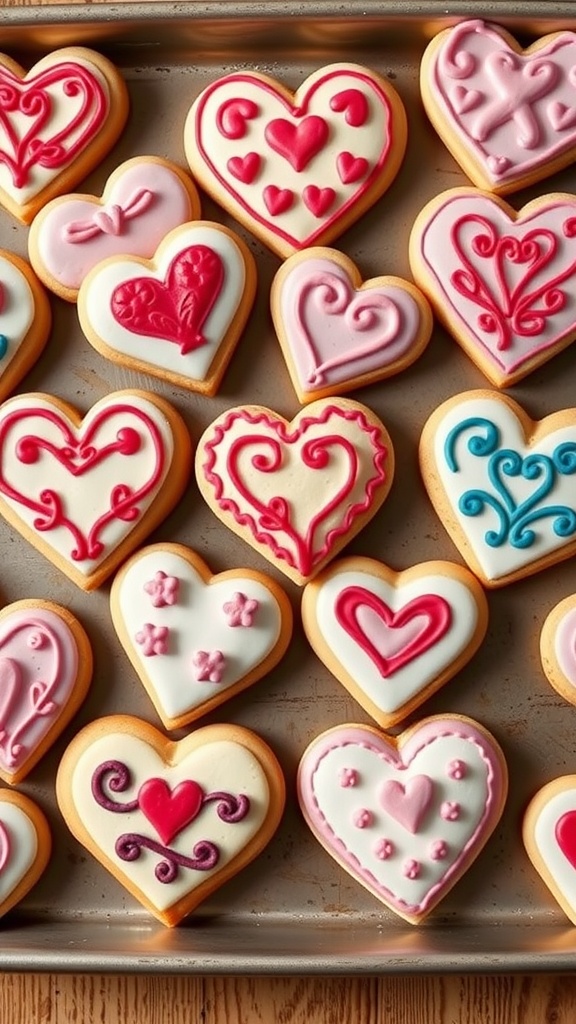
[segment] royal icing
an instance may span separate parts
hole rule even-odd
[[[0,390],[2,386],[2,378],[17,355],[25,344],[37,312],[35,298],[27,278],[14,263],[9,254],[0,253]]]
[[[468,719],[435,718],[424,721],[396,742],[373,729],[359,726],[336,727],[316,739],[305,753],[298,771],[298,797],[308,825],[330,853],[386,905],[409,919],[417,919],[432,909],[476,856],[500,817],[507,786],[505,767],[495,741]],[[468,770],[464,779],[454,780],[444,772],[445,761],[457,758],[465,763]],[[342,788],[338,778],[345,767],[357,770],[359,779],[353,788]],[[354,816],[358,806],[370,813],[370,823],[360,830],[355,824]],[[447,820],[442,811],[448,801],[462,809],[458,816]]]
[[[142,157],[127,161],[117,169],[106,187],[102,202],[88,197],[71,195],[55,201],[41,211],[31,227],[31,255],[40,272],[67,289],[77,291],[91,269],[108,256],[128,254],[143,257],[151,257],[167,233],[175,227],[198,216],[199,204],[192,199],[192,186],[184,186],[181,172],[153,158]]]
[[[192,106],[185,127],[185,146],[189,163],[206,186],[218,187],[218,200],[252,224],[254,230],[263,229],[271,245],[284,251],[301,249],[333,236],[354,218],[354,206],[361,213],[364,205],[375,200],[396,172],[405,148],[404,116],[396,95],[391,103],[391,89],[359,65],[336,64],[317,71],[291,96],[273,80],[246,72],[236,72],[219,79],[204,90]]]
[[[576,607],[572,607],[563,617],[556,628],[554,639],[554,650],[560,669],[570,685],[576,688]]]
[[[373,503],[387,493],[392,474],[392,448],[383,427],[367,417],[365,407],[349,402],[316,402],[289,424],[270,411],[259,407],[233,408],[213,423],[204,434],[198,447],[197,474],[201,490],[226,523],[247,530],[246,539],[268,557],[278,560],[278,566],[298,580],[309,577],[342,546],[342,539],[352,535],[359,518],[373,514],[378,506]]]
[[[539,872],[563,906],[572,921],[576,919],[576,776],[568,776],[554,780],[543,787],[534,797],[526,812],[523,829],[524,842],[530,857]]]
[[[492,366],[497,384],[518,379],[526,362],[549,358],[576,333],[576,317],[571,299],[576,277],[576,203],[569,196],[543,197],[516,216],[488,195],[472,190],[459,190],[432,202],[430,215],[421,214],[414,237],[416,276],[421,279],[420,262],[425,273],[422,283],[449,326],[474,358],[475,351]]]
[[[406,713],[403,708],[419,695],[422,701],[428,694],[428,687],[439,679],[447,680],[457,670],[449,668],[472,656],[484,632],[480,622],[485,606],[472,577],[450,575],[454,567],[447,563],[422,564],[402,575],[383,567],[388,579],[381,576],[379,563],[363,558],[362,568],[356,568],[354,559],[344,559],[327,570],[306,589],[303,604],[303,619],[308,639],[318,654],[345,685],[352,681],[355,694],[382,725],[400,720]]]
[[[464,539],[463,554],[467,557],[468,546],[486,582],[505,582],[511,574],[528,574],[537,570],[542,562],[566,557],[576,541],[576,504],[574,496],[574,479],[576,472],[576,415],[570,410],[566,410],[566,420],[558,426],[556,417],[547,425],[543,420],[534,439],[527,441],[518,406],[510,400],[482,392],[461,395],[459,402],[450,401],[433,415],[433,428],[428,423],[421,446],[422,460],[433,459],[424,475],[431,497],[437,501],[440,515],[458,543]],[[441,514],[446,501],[449,507],[450,517]],[[436,477],[442,493],[435,490]]]
[[[576,76],[574,70],[576,50],[576,36],[569,32],[560,33],[525,53],[517,52],[494,26],[475,20],[457,25],[446,34],[439,46],[432,44],[434,51],[425,81],[432,118],[440,116],[452,133],[459,146],[463,146],[476,166],[479,184],[486,182],[509,191],[518,187],[527,176],[544,177],[548,165],[565,155],[564,163],[571,161],[570,152],[576,144]]]
[[[38,854],[38,834],[33,820],[23,807],[17,803],[7,802],[6,797],[12,799],[16,794],[1,792],[0,800],[0,905],[9,899],[12,892],[19,886],[35,864]]]

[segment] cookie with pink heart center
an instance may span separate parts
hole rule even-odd
[[[44,871],[50,858],[52,843],[49,825],[43,812],[31,799],[16,791],[1,790],[0,795],[0,917],[5,914],[22,899],[36,883]]]
[[[418,923],[437,905],[475,860],[500,820],[507,794],[507,768],[503,753],[493,737],[480,724],[462,716],[437,716],[421,721],[395,739],[369,726],[353,725],[331,728],[312,742],[301,759],[298,774],[298,799],[307,824],[329,854],[385,905],[411,923]]]

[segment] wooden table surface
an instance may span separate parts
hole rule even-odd
[[[566,976],[472,976],[373,978],[194,978],[137,976],[15,975],[0,975],[0,1024],[154,1024],[336,1024],[473,1024],[573,1024],[576,1020],[576,977]],[[0,0],[0,6],[17,6],[15,0]],[[45,4],[58,0],[38,0]]]

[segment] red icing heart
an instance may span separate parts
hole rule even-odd
[[[369,112],[367,100],[363,93],[356,89],[346,89],[333,96],[330,101],[330,109],[335,112],[344,113],[346,123],[354,127],[360,127],[366,122]]]
[[[238,180],[246,184],[251,184],[257,176],[261,162],[260,156],[254,152],[250,152],[244,157],[234,156],[229,159],[227,165],[229,172]]]
[[[556,839],[560,848],[574,869],[576,869],[576,811],[569,811],[562,816],[557,822],[555,828],[555,833]]]
[[[230,100],[222,104],[218,111],[217,118],[217,124],[220,134],[228,139],[236,140],[244,137],[247,131],[246,122],[255,118],[258,114],[258,107],[252,100],[238,98]]]
[[[342,151],[337,158],[337,167],[339,176],[343,184],[352,184],[364,177],[368,169],[368,161],[362,157],[354,157],[349,151]]]
[[[415,598],[394,613],[384,601],[365,587],[351,586],[342,590],[335,603],[335,614],[340,625],[372,660],[383,677],[390,676],[424,653],[442,638],[450,628],[452,617],[450,606],[444,598],[433,594]],[[362,616],[365,609],[371,611],[382,623],[386,630],[401,629],[417,618],[425,620],[414,636],[409,637],[404,647],[396,653],[387,657],[379,647],[379,638],[372,625]]]
[[[303,191],[303,200],[308,209],[317,217],[320,218],[329,210],[335,199],[335,191],[331,188],[319,188],[314,185],[307,185]]]
[[[199,784],[192,780],[184,780],[171,791],[164,779],[154,778],[143,783],[138,794],[138,804],[140,809],[154,828],[165,845],[169,844],[176,836],[180,832],[196,818],[202,808],[204,793]]]
[[[4,144],[0,151],[0,161],[9,169],[15,188],[23,188],[29,181],[30,172],[34,166],[51,169],[63,167],[76,157],[92,140],[101,127],[107,115],[108,103],[101,84],[92,72],[80,64],[69,61],[59,63],[25,80],[20,79],[5,67],[0,67],[0,123]],[[65,104],[55,101],[77,96],[81,98],[81,102],[71,105],[71,112],[66,116]],[[50,125],[57,105],[59,112],[59,122],[55,129]]]
[[[170,263],[164,283],[150,277],[132,278],[116,287],[111,297],[111,310],[115,320],[123,327],[137,335],[160,338],[179,345],[182,356],[206,343],[201,330],[220,293],[224,279],[224,268],[220,256],[206,245],[192,245],[178,253]]]
[[[265,135],[266,140],[273,150],[285,158],[297,172],[304,170],[310,162],[322,149],[328,139],[329,131],[326,121],[321,117],[311,114],[295,125],[284,119],[275,119],[266,124]]]
[[[292,191],[288,189],[281,189],[273,185],[269,185],[264,189],[263,198],[266,206],[269,212],[272,216],[276,216],[288,210],[292,205],[294,201],[294,195]]]

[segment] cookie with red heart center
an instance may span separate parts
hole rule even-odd
[[[477,857],[500,820],[507,794],[508,776],[504,755],[495,740],[480,724],[462,716],[435,716],[421,721],[394,739],[370,726],[348,725],[327,730],[311,743],[300,762],[297,782],[299,803],[308,826],[325,849],[345,870],[390,909],[409,922],[417,925],[444,897]]]
[[[484,592],[473,575],[456,564],[438,561],[418,564],[399,573],[374,559],[351,557],[334,562],[305,587],[302,602],[302,618],[307,637],[316,654],[372,717],[385,729],[403,720],[463,667],[479,647],[487,629],[488,609]]]
[[[39,357],[49,337],[52,319],[50,306],[47,295],[28,263],[9,251],[0,250],[0,400],[6,398],[31,368]]]
[[[79,47],[70,47],[54,51],[42,58],[28,73],[8,56],[0,53],[0,87],[3,99],[0,115],[0,203],[22,222],[29,223],[39,208],[51,199],[67,191],[88,174],[114,144],[124,126],[128,112],[128,95],[122,76],[108,60],[94,51]]]
[[[576,776],[572,775],[554,779],[542,787],[531,800],[525,813],[523,824],[523,840],[531,862],[571,921],[576,924]]]
[[[153,914],[167,926],[174,926],[212,892],[254,859],[268,843],[281,820],[285,797],[284,777],[272,750],[255,734],[239,726],[215,725],[198,730],[173,743],[146,723],[122,714],[93,722],[78,734],[67,749],[59,767],[56,786],[59,805],[72,834]]]
[[[386,191],[399,170],[406,144],[406,116],[401,100],[388,81],[360,65],[337,63],[315,71],[294,93],[269,76],[252,72],[236,72],[220,78],[204,89],[189,110],[184,133],[186,156],[195,177],[215,199],[282,257],[309,246],[327,243],[337,237]]]
[[[268,408],[248,405],[234,408],[221,415],[205,430],[197,449],[196,472],[199,488],[211,508],[222,521],[299,585],[311,578],[369,521],[383,503],[393,482],[394,458],[392,445],[385,427],[367,407],[347,399],[323,399],[312,404],[289,422]]]
[[[31,799],[16,791],[1,790],[0,795],[0,917],[5,914],[20,901],[37,882],[45,869],[50,858],[52,842],[48,823],[42,811]]]
[[[78,295],[78,310],[81,326],[88,340],[101,354],[132,369],[149,373],[180,386],[209,395],[215,393],[242,332],[255,296],[256,272],[254,260],[245,243],[229,229],[211,222],[198,221],[178,226],[163,239],[152,260],[121,255],[102,261],[84,279]]]
[[[576,157],[576,35],[572,32],[558,32],[539,39],[524,51],[510,34],[496,25],[475,20],[463,22],[438,34],[429,45],[423,57],[420,76],[422,97],[429,118],[446,145],[465,172],[476,185],[501,194],[510,193],[540,180],[571,163]]]
[[[191,439],[183,420],[167,402],[151,394],[136,390],[111,393],[98,402],[83,419],[73,407],[49,395],[34,394],[17,396],[0,406],[0,514],[82,589],[90,590],[98,586],[168,513],[182,493],[187,480],[191,459]]]

